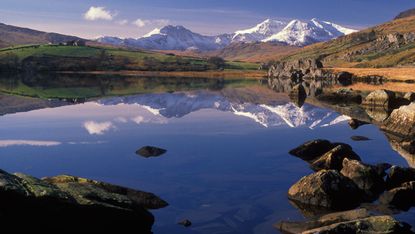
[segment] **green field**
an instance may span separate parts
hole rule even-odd
[[[17,46],[0,49],[0,65],[4,68],[1,70],[11,69],[17,67],[23,70],[28,69],[47,70],[45,71],[53,70],[62,71],[66,70],[73,71],[79,70],[83,71],[90,70],[129,70],[174,71],[204,71],[213,69],[206,59],[192,57],[171,55],[153,52],[136,50],[129,50],[118,48],[83,46],[45,45],[26,45],[24,46]],[[224,69],[239,70],[253,70],[257,69],[258,65],[254,63],[234,62],[226,62]]]

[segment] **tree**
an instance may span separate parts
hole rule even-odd
[[[215,56],[213,57],[208,58],[207,62],[209,67],[212,69],[216,70],[220,69],[224,69],[225,67],[225,61],[224,59],[220,57]]]

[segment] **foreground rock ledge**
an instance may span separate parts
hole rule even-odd
[[[154,216],[146,209],[155,209],[165,207],[167,203],[153,194],[126,188],[106,183],[73,176],[64,175],[40,179],[20,173],[12,174],[0,170],[0,214],[2,218],[2,229],[17,232],[30,232],[41,231],[47,233],[58,230],[62,230],[66,232],[83,231],[116,231],[124,233],[151,233],[151,229],[154,222]]]

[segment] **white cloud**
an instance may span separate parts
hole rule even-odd
[[[88,11],[84,14],[84,19],[92,21],[99,20],[112,20],[116,14],[109,11],[104,8],[106,7],[99,7],[91,6]]]
[[[130,22],[128,20],[124,19],[125,20],[120,20],[116,22],[117,24],[122,25],[126,25]]]
[[[170,23],[170,21],[165,19],[155,19],[153,20],[141,19],[140,18],[132,22],[132,24],[140,28],[150,25],[151,26],[164,26]]]
[[[61,142],[53,141],[45,141],[27,140],[0,140],[0,147],[19,146],[25,146],[23,145],[30,146],[56,146],[61,144]]]
[[[138,116],[131,118],[131,120],[137,124],[147,123],[160,124],[166,124],[167,122],[167,120],[163,118],[159,117],[157,117],[147,118],[147,119],[143,116],[138,115]]]
[[[94,135],[102,135],[107,131],[108,131],[113,128],[115,128],[116,127],[112,124],[113,123],[108,121],[106,122],[102,122],[88,121],[84,123],[84,128],[87,130],[89,134]]]
[[[131,119],[131,120],[137,124],[145,123],[147,121],[145,121],[143,116],[137,116]]]

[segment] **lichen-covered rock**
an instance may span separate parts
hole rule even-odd
[[[308,230],[330,225],[337,223],[350,221],[364,218],[368,217],[372,214],[368,210],[364,209],[355,209],[357,210],[352,210],[332,213],[324,215],[317,219],[313,219],[309,221],[302,222],[290,221],[281,221],[273,226],[284,233],[295,234],[304,232]]]
[[[76,199],[79,204],[88,205],[97,203],[103,206],[107,206],[112,207],[117,206],[125,209],[126,208],[143,207],[147,209],[157,209],[165,207],[168,205],[167,203],[153,194],[152,193],[144,192],[106,183],[88,179],[66,175],[61,175],[56,177],[44,178],[42,180],[54,185],[57,186],[60,190],[72,195]]]
[[[396,207],[403,210],[408,210],[410,207],[415,206],[415,181],[413,181],[409,182],[403,183],[401,187],[398,187],[391,190],[387,191],[380,196],[379,201],[382,204]]]
[[[393,91],[385,90],[377,90],[372,92],[363,100],[362,104],[365,105],[373,107],[377,107],[382,108],[388,110],[392,108],[393,107],[393,103],[396,97],[394,92]]]
[[[345,158],[357,160],[361,160],[359,156],[355,153],[349,145],[343,144],[341,144],[327,152],[317,159],[311,163],[310,167],[314,170],[317,171],[325,169],[329,170],[333,169],[334,170],[341,170],[343,161]]]
[[[288,196],[292,201],[309,205],[324,207],[331,209],[349,209],[354,208],[359,205],[363,198],[361,190],[355,185],[353,181],[334,170],[321,170],[319,172],[303,177],[289,189]]]
[[[410,138],[415,136],[415,103],[405,106],[403,106],[398,109],[393,110],[391,114],[382,127],[385,130],[392,133],[406,137]]]
[[[396,220],[390,216],[373,216],[367,218],[354,220],[346,222],[342,222],[314,229],[308,230],[301,233],[304,234],[313,234],[317,233],[322,234],[347,233],[363,233],[394,234],[398,234],[411,233],[410,228]]]
[[[310,78],[322,77],[323,73],[322,71],[323,65],[319,60],[311,59],[299,59],[301,60],[296,60],[284,62],[279,62],[271,66],[267,75],[271,78],[301,78],[305,77]]]
[[[380,193],[384,191],[385,187],[385,183],[382,177],[378,172],[376,168],[372,166],[366,165],[359,161],[355,160],[350,160],[346,158],[343,161],[343,167],[341,171],[341,174],[351,179],[365,194],[367,199],[371,201],[377,198]]]
[[[313,160],[318,157],[322,155],[330,150],[334,147],[332,143],[330,141],[321,139],[318,139],[314,140],[308,141],[297,147],[289,152],[290,154],[300,158],[307,161]]]

